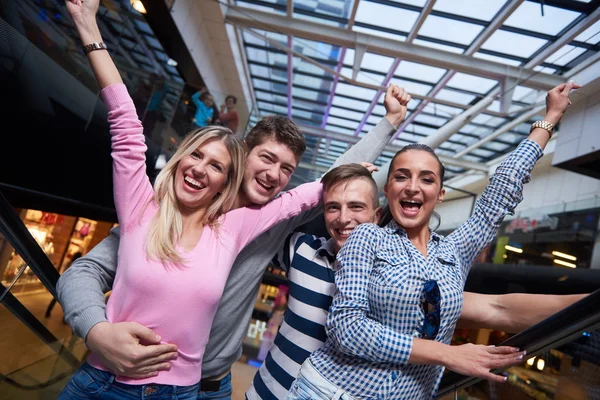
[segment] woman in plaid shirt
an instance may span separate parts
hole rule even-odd
[[[489,370],[521,363],[525,353],[515,348],[467,344],[459,346],[450,345],[456,323],[461,313],[464,285],[473,260],[494,238],[505,216],[512,213],[522,199],[523,185],[529,181],[531,172],[552,134],[553,128],[560,120],[570,103],[569,93],[580,86],[570,82],[558,86],[548,92],[546,116],[543,121],[534,124],[529,135],[498,167],[477,204],[473,215],[447,238],[430,231],[429,224],[435,205],[442,202],[445,192],[443,187],[444,167],[431,148],[423,145],[410,145],[399,151],[392,160],[384,190],[394,219],[383,229],[373,224],[363,224],[355,229],[337,256],[340,266],[334,279],[338,289],[333,301],[327,321],[328,342],[304,363],[287,399],[434,399],[445,367],[461,374],[502,382],[507,378],[493,374]]]

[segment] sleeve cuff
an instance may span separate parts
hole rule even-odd
[[[124,83],[119,83],[110,85],[102,89],[101,94],[104,101],[106,105],[109,110],[113,110],[124,104],[133,103]]]
[[[85,340],[90,330],[97,324],[101,322],[108,322],[105,312],[105,308],[101,307],[92,307],[83,311],[74,319],[72,324],[75,334]]]

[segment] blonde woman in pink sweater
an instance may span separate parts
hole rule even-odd
[[[67,0],[67,6],[84,46],[93,45],[87,53],[107,107],[112,143],[114,199],[121,230],[118,267],[112,293],[107,305],[107,317],[110,322],[135,321],[157,332],[165,343],[177,343],[177,359],[171,361],[171,370],[158,372],[154,377],[138,380],[114,375],[105,367],[101,358],[93,352],[60,394],[59,399],[140,399],[151,395],[173,399],[193,399],[197,397],[202,361],[212,322],[234,259],[244,246],[272,226],[319,204],[321,195],[321,184],[316,182],[303,185],[282,195],[261,207],[240,208],[227,212],[231,208],[242,179],[245,153],[241,143],[226,127],[210,127],[190,133],[157,178],[153,188],[146,174],[144,134],[135,107],[107,50],[101,46],[102,40],[96,21],[99,0]]]

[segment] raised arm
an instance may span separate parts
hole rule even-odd
[[[107,50],[102,49],[88,52],[88,57],[101,90],[101,94],[109,110],[108,115],[111,136],[113,165],[113,187],[115,203],[120,225],[126,230],[131,222],[137,222],[144,207],[153,196],[153,190],[146,174],[145,153],[147,149],[141,123],[137,117],[135,106],[122,81],[121,76]],[[66,4],[79,34],[83,45],[103,42],[96,20],[96,14],[98,10],[99,0],[67,0]]]
[[[512,215],[516,207],[522,200],[523,187],[530,179],[531,173],[538,159],[542,157],[543,151],[551,136],[547,130],[540,128],[534,128],[530,134],[500,165],[490,179],[490,182],[476,204],[474,214],[447,238],[455,244],[458,251],[458,255],[462,260],[463,271],[462,272],[464,281],[475,258],[495,237],[506,215]],[[580,87],[571,82],[567,84],[562,84],[548,92],[547,98],[547,109],[545,120],[554,124],[558,123],[570,103],[568,96],[571,90]]]
[[[518,293],[499,295],[488,295],[476,293],[464,292],[463,310],[457,324],[457,328],[490,329],[510,333],[517,333],[534,325],[589,295],[588,294],[564,295],[524,294]]]
[[[331,168],[334,168],[340,165],[351,163],[367,162],[372,163],[378,158],[397,130],[399,126],[405,119],[407,112],[407,104],[411,101],[411,96],[402,88],[395,85],[390,85],[387,90],[384,101],[384,106],[386,110],[386,115],[371,131],[354,145],[349,148],[346,152],[335,161]]]
[[[69,12],[70,13],[80,37],[81,41],[84,46],[90,44],[103,42],[101,34],[97,24],[96,17],[99,5],[99,0],[67,0],[66,5]],[[88,57],[93,70],[94,74],[101,89],[114,84],[123,83],[121,76],[112,59],[108,52],[103,50],[88,52]]]
[[[223,224],[236,238],[238,249],[241,249],[261,234],[280,222],[286,220],[290,219],[306,211],[314,208],[321,203],[322,191],[322,186],[320,182],[313,182],[303,184],[289,191],[283,193],[279,196],[262,206],[245,207],[232,210],[226,214]]]

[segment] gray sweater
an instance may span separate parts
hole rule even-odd
[[[227,281],[221,301],[214,319],[202,366],[202,376],[207,377],[219,375],[229,370],[233,363],[242,355],[242,342],[246,334],[262,278],[266,268],[273,257],[283,245],[286,238],[297,227],[309,221],[321,213],[321,208],[315,208],[279,224],[264,233],[242,250],[236,259]],[[111,234],[84,256],[75,261],[60,277],[57,284],[58,299],[64,311],[66,320],[78,336],[85,338],[92,327],[96,324],[107,320],[105,314],[106,306],[104,294],[111,290],[116,271],[119,242],[119,227],[112,229]],[[384,118],[363,138],[336,161],[333,167],[352,162],[374,162],[396,131],[393,126]]]

